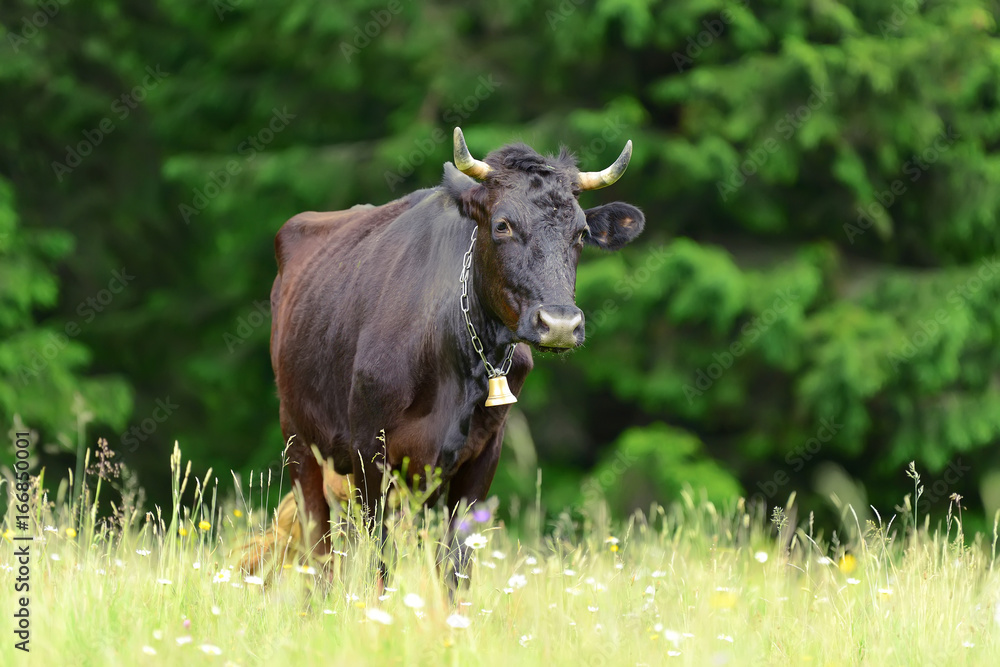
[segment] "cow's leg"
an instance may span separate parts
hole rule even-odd
[[[365,528],[376,541],[376,555],[378,571],[377,592],[381,596],[388,575],[387,568],[383,558],[386,536],[383,512],[384,508],[383,487],[383,453],[379,452],[376,456],[367,461],[359,452],[353,464],[354,472],[354,482],[358,491],[358,498],[361,504]]]
[[[448,492],[447,501],[451,514],[447,544],[451,545],[451,560],[454,570],[448,574],[449,592],[453,595],[461,578],[457,575],[467,575],[469,557],[471,549],[464,542],[465,537],[458,529],[463,517],[460,513],[463,508],[475,507],[476,504],[485,500],[495,474],[500,456],[503,433],[502,428],[491,440],[477,458],[467,462],[459,469],[450,481]]]
[[[321,558],[326,556],[330,551],[329,531],[330,507],[324,494],[324,479],[322,466],[308,445],[293,442],[288,451],[290,476],[293,491],[299,504],[303,548],[312,555]]]

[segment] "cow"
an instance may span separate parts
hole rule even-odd
[[[299,504],[302,539],[315,555],[329,554],[330,502],[339,497],[324,478],[325,461],[341,476],[351,476],[370,528],[376,528],[384,471],[404,468],[419,477],[406,483],[426,483],[424,470],[439,469],[441,485],[429,503],[443,493],[452,518],[452,540],[458,508],[484,501],[498,466],[506,417],[533,366],[532,350],[561,353],[583,344],[586,318],[575,304],[576,268],[585,244],[613,252],[633,240],[644,228],[644,214],[633,205],[617,202],[583,210],[576,199],[581,191],[609,186],[623,175],[633,151],[630,140],[615,163],[601,172],[580,172],[570,152],[544,157],[522,143],[507,145],[478,160],[471,156],[460,127],[454,129],[454,164],[445,163],[442,183],[377,207],[367,205],[336,212],[306,212],[289,219],[275,236],[278,271],[271,294],[272,320],[270,351],[280,404],[279,412],[292,484]],[[459,544],[459,570],[467,557]]]

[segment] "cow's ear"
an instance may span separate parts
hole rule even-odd
[[[621,202],[615,202],[586,210],[585,215],[590,232],[586,239],[586,243],[611,251],[617,250],[633,240],[643,231],[645,219],[643,214],[637,207]]]
[[[470,218],[478,223],[489,221],[489,208],[488,204],[489,194],[488,189],[479,183],[473,187],[466,190],[457,198],[458,207],[463,216]]]

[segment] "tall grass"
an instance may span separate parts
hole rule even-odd
[[[279,482],[265,474],[222,492],[211,473],[197,479],[176,451],[171,461],[174,507],[143,511],[135,488],[122,495],[108,493],[109,474],[80,480],[76,498],[67,479],[52,499],[35,487],[31,585],[31,654],[14,651],[11,631],[3,631],[1,664],[337,664],[698,665],[1000,665],[1000,580],[995,567],[997,536],[963,536],[958,510],[934,530],[904,500],[901,517],[862,525],[845,506],[845,528],[832,540],[815,533],[809,518],[796,526],[794,497],[768,517],[737,502],[724,509],[686,492],[680,502],[614,523],[601,505],[563,514],[540,530],[515,531],[491,518],[470,516],[465,538],[477,545],[468,578],[452,603],[438,561],[446,529],[440,512],[420,509],[405,496],[389,514],[387,544],[392,573],[384,591],[376,585],[376,542],[351,527],[350,514],[335,538],[333,560],[323,564],[292,558],[271,560],[260,576],[248,577],[235,568],[244,545],[267,530],[269,486]],[[16,605],[9,515],[0,549],[0,613],[8,620]],[[534,508],[518,524],[542,523]],[[99,506],[97,500],[115,495],[115,506]]]

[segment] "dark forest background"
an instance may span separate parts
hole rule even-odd
[[[982,525],[1000,506],[1000,104],[999,2],[980,0],[679,0],[587,0],[484,2],[206,0],[198,3],[43,0],[0,4],[0,427],[5,434],[26,426],[37,434],[34,465],[55,478],[76,467],[79,449],[107,437],[155,502],[167,502],[169,453],[176,439],[197,470],[278,470],[282,445],[268,347],[274,233],[296,212],[383,203],[439,181],[458,124],[478,157],[514,139],[549,153],[566,144],[588,170],[607,167],[631,138],[635,154],[625,177],[610,189],[583,194],[584,207],[620,199],[642,206],[649,222],[641,239],[620,254],[584,253],[577,300],[588,316],[587,347],[564,358],[539,358],[509,427],[508,445],[493,491],[506,502],[535,500],[536,468],[542,468],[542,502],[555,509],[605,494],[618,512],[678,498],[686,484],[723,503],[743,494],[777,505],[794,490],[808,509],[824,509],[829,496],[890,511],[914,487],[904,470],[914,460],[925,481],[924,509],[943,513],[953,492]],[[5,438],[0,461],[9,470],[13,439]]]

